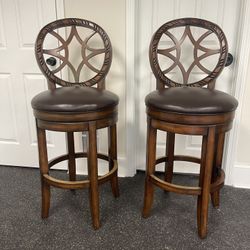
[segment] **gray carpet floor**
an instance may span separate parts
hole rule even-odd
[[[209,212],[208,235],[205,240],[198,239],[196,224],[196,198],[192,196],[185,196],[172,193],[166,195],[161,189],[156,189],[151,216],[147,220],[141,217],[144,183],[144,173],[140,172],[133,178],[120,178],[119,182],[121,195],[118,199],[114,199],[108,182],[102,185],[100,191],[101,228],[96,231],[92,229],[87,190],[77,190],[74,196],[70,190],[52,189],[50,215],[45,221],[40,218],[40,188],[39,171],[35,169],[8,167],[0,166],[0,249],[121,249],[240,249],[250,249],[250,190],[233,188],[227,186],[223,188],[221,198],[221,209],[213,209],[210,205]],[[196,177],[175,175],[175,182],[184,183],[196,183]],[[59,176],[66,175],[63,171],[54,171],[54,175]]]

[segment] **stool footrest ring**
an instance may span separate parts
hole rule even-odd
[[[225,174],[223,170],[221,168],[220,170],[220,175],[218,176],[217,177],[216,181],[212,183],[210,188],[210,192],[213,193],[218,190],[222,188],[224,184],[225,176]]]
[[[48,174],[43,174],[42,176],[45,182],[52,186],[65,189],[79,189],[88,188],[90,184],[90,180],[71,181],[61,180],[53,177]],[[106,155],[98,153],[97,156],[98,159],[106,160],[107,161],[111,161],[112,167],[112,169],[106,174],[102,176],[98,177],[98,185],[110,180],[117,173],[118,167],[117,160],[111,159]],[[69,158],[68,154],[57,157],[49,162],[49,166],[50,168],[54,165]],[[75,153],[75,158],[86,157],[87,157],[87,153]]]
[[[49,168],[50,168],[56,164],[62,161],[67,160],[69,159],[69,155],[68,154],[64,154],[64,155],[59,156],[49,161]],[[87,153],[85,152],[79,152],[74,154],[74,158],[80,158],[84,157],[83,158],[87,157]],[[97,158],[104,160],[109,161],[109,157],[107,155],[99,153],[97,153]]]
[[[194,195],[201,195],[201,188],[199,187],[195,187],[179,185],[173,184],[165,181],[157,177],[153,174],[152,174],[148,176],[149,180],[150,181],[155,185],[167,191],[173,192],[181,194]],[[211,183],[210,189],[210,193],[213,193],[223,187],[225,178],[225,174],[223,170],[221,168],[220,171],[220,175],[216,178],[215,182]],[[173,160],[180,161],[186,161],[200,164],[201,160],[200,158],[190,156],[180,155],[175,155]],[[160,163],[165,162],[169,159],[165,156],[163,157],[157,158],[155,163],[156,165]]]
[[[184,155],[174,155],[174,160],[177,161],[184,161],[191,162],[195,163],[200,164],[201,160],[201,159],[196,157]],[[156,164],[163,163],[161,162],[166,162],[168,159],[168,157],[166,156],[162,157],[156,159]]]
[[[167,182],[162,180],[154,175],[150,175],[149,178],[150,181],[157,186],[167,191],[173,192],[181,194],[194,195],[200,195],[201,193],[201,188],[199,187],[191,187],[178,185]]]

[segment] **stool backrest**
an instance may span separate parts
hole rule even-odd
[[[205,20],[194,18],[182,18],[165,23],[155,32],[150,43],[149,54],[150,62],[152,70],[157,80],[157,88],[189,86],[187,87],[202,87],[207,85],[208,88],[214,88],[215,81],[223,69],[227,60],[228,48],[227,41],[225,35],[219,26],[211,22]]]
[[[50,89],[56,88],[56,85],[65,86],[75,86],[73,85],[90,86],[97,85],[98,88],[105,88],[105,78],[110,68],[112,60],[112,48],[110,40],[105,31],[97,24],[87,20],[74,18],[68,18],[66,19],[56,20],[42,28],[37,37],[35,45],[35,53],[38,64],[41,70],[48,80],[48,85]]]

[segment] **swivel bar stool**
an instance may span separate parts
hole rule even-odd
[[[147,110],[147,163],[145,183],[144,205],[142,215],[148,218],[153,200],[154,185],[168,191],[197,196],[197,215],[198,233],[201,238],[206,237],[207,230],[209,195],[210,193],[214,208],[219,206],[219,192],[224,183],[224,173],[221,167],[225,133],[231,129],[235,111],[239,102],[233,97],[214,88],[216,79],[222,71],[227,60],[228,48],[226,38],[222,30],[215,24],[208,21],[194,18],[184,18],[171,21],[164,24],[155,32],[150,43],[149,54],[151,67],[157,82],[157,90],[148,94],[145,99]],[[200,164],[199,187],[177,185],[172,183],[174,161],[186,161]],[[184,155],[174,155],[175,134],[196,135],[202,136],[201,158]],[[166,156],[156,159],[156,142],[157,130],[167,131]],[[155,175],[155,165],[165,162],[165,172],[164,179]],[[183,53],[183,48],[192,52],[192,56],[187,57]],[[216,59],[215,63],[211,67],[211,63]],[[210,44],[212,48],[206,48]]]
[[[109,70],[112,59],[112,49],[109,37],[101,27],[91,21],[73,18],[69,18],[55,21],[42,28],[37,38],[35,46],[35,54],[40,69],[47,79],[49,90],[43,92],[35,96],[32,100],[32,107],[36,120],[39,154],[39,161],[41,177],[42,201],[42,218],[47,218],[49,214],[50,200],[50,186],[72,190],[85,188],[89,189],[90,206],[92,218],[93,226],[96,230],[100,227],[99,212],[99,185],[107,181],[111,181],[112,192],[115,197],[119,196],[117,172],[117,150],[116,133],[117,109],[119,98],[114,94],[105,89],[105,78]],[[48,161],[46,139],[46,130],[66,132],[67,144],[68,153]],[[56,164],[64,160],[68,160],[69,179],[68,181],[57,179],[53,177],[49,174],[49,169]],[[102,128],[108,128],[109,148],[108,155],[97,153],[97,130]],[[88,147],[87,152],[75,152],[74,135],[78,131],[88,131]],[[80,157],[87,157],[88,167],[88,180],[76,180],[76,166],[75,159]],[[98,158],[109,162],[109,172],[102,176],[98,177]],[[56,41],[57,46],[48,48],[50,41]],[[92,86],[97,85],[97,88]]]

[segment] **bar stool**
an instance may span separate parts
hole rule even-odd
[[[42,218],[47,218],[49,214],[50,200],[50,186],[66,189],[76,189],[89,188],[89,193],[91,214],[94,229],[100,228],[99,211],[99,194],[98,189],[100,184],[110,181],[114,197],[119,197],[117,170],[117,142],[116,133],[117,109],[119,97],[105,89],[105,78],[109,70],[112,59],[112,49],[109,37],[99,25],[87,20],[71,18],[54,21],[42,28],[38,35],[35,46],[35,54],[40,69],[47,79],[49,90],[40,93],[33,98],[31,103],[36,121],[39,155],[39,160],[41,179],[42,201]],[[46,130],[66,132],[67,144],[68,153],[48,161],[46,138]],[[49,169],[56,164],[66,160],[68,161],[69,181],[62,180],[52,177],[49,173]],[[97,130],[102,128],[108,128],[109,148],[108,155],[97,153]],[[88,147],[87,152],[75,152],[74,135],[78,131],[88,131]],[[87,157],[88,167],[88,180],[76,180],[76,166],[75,159],[80,157]],[[98,177],[98,158],[109,162],[109,173]],[[55,45],[55,40],[57,45],[51,48],[51,41]],[[102,63],[96,66],[94,63],[98,63],[102,58]],[[91,87],[97,84],[97,88]]]
[[[220,27],[208,21],[194,18],[182,18],[165,23],[154,34],[150,43],[149,54],[151,67],[157,82],[157,90],[148,94],[145,99],[147,110],[147,159],[144,200],[143,217],[148,217],[153,201],[154,186],[160,187],[166,191],[197,196],[197,217],[198,233],[201,238],[207,237],[207,230],[209,195],[211,194],[212,203],[214,207],[219,207],[219,192],[224,183],[225,174],[221,167],[222,161],[225,133],[231,129],[235,111],[238,103],[235,98],[223,92],[214,89],[216,79],[222,71],[227,60],[228,48],[226,38]],[[174,161],[185,161],[200,164],[199,187],[177,185],[172,183]],[[191,156],[174,154],[175,134],[196,135],[202,136],[201,158]],[[157,130],[167,131],[166,156],[156,159],[156,142]],[[164,179],[155,175],[155,164],[165,163],[165,172]],[[183,47],[192,53],[192,57],[183,55]],[[207,59],[213,55],[212,61],[217,60],[211,68],[211,59],[205,63],[201,61]],[[214,47],[210,49],[206,48],[209,44]]]

